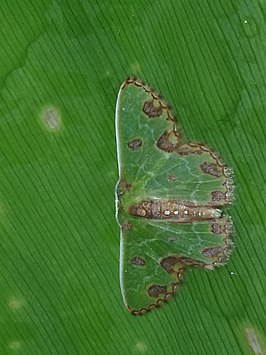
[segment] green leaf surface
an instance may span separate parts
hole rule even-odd
[[[266,354],[266,285],[265,281],[266,261],[265,189],[266,161],[265,105],[266,89],[266,5],[263,0],[187,1],[167,0],[163,2],[146,0],[104,1],[3,1],[0,6],[0,91],[0,291],[0,354],[220,354]],[[119,228],[115,222],[114,188],[117,178],[114,117],[116,97],[121,83],[129,75],[136,76],[157,88],[172,104],[187,141],[199,141],[217,150],[235,173],[236,201],[231,208],[235,231],[235,248],[227,265],[213,273],[198,269],[189,269],[185,276],[185,286],[168,305],[142,317],[134,317],[124,307],[119,286]]]

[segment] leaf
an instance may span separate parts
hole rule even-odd
[[[266,109],[265,48],[266,34],[265,30],[266,6],[263,0],[242,1],[182,0],[153,1],[149,0],[99,1],[1,0],[0,119],[0,335],[0,353],[9,355],[92,354],[120,355],[173,354],[188,355],[215,354],[254,355],[254,351],[265,353],[266,305],[266,242],[266,190],[265,117]],[[115,103],[120,84],[130,74],[152,83],[172,103],[187,141],[201,141],[215,148],[234,171],[237,202],[229,207],[234,223],[234,252],[226,265],[213,272],[187,267],[182,291],[168,305],[141,317],[132,317],[123,305],[119,288],[119,228],[115,223],[114,187],[117,177],[114,117]],[[54,122],[60,123],[58,129],[50,129]]]
[[[200,144],[182,141],[175,119],[165,103],[154,91],[137,80],[129,79],[121,87],[118,96],[116,114],[116,127],[119,180],[117,186],[117,216],[121,230],[120,273],[121,289],[125,305],[133,314],[140,314],[153,308],[169,298],[181,284],[185,267],[187,265],[211,269],[215,266],[224,264],[230,252],[231,246],[231,220],[227,217],[222,217],[221,211],[216,207],[221,207],[231,202],[233,191],[231,172],[209,148]]]

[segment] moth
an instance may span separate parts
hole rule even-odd
[[[233,196],[232,172],[215,152],[203,144],[187,142],[183,139],[179,128],[170,108],[156,92],[142,82],[130,77],[120,87],[116,107],[116,136],[119,178],[116,188],[116,216],[120,229],[120,283],[123,300],[128,310],[133,314],[142,314],[158,306],[169,298],[181,286],[186,268],[190,266],[210,270],[226,263],[232,248],[232,225],[231,218],[223,212],[222,208],[231,203]]]

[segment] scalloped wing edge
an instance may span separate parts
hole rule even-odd
[[[185,271],[185,268],[181,268],[176,274],[178,281],[172,283],[172,290],[166,293],[163,298],[159,298],[156,302],[152,303],[147,307],[144,307],[139,309],[135,309],[131,308],[127,303],[126,306],[129,312],[134,315],[142,315],[156,308],[160,307],[163,303],[168,302],[169,299],[175,294],[178,287],[182,285],[184,281],[183,279],[183,275]]]

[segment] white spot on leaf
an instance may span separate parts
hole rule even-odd
[[[9,300],[8,305],[13,311],[16,310],[20,309],[23,305],[23,300],[15,297],[13,297]]]
[[[250,345],[252,349],[256,355],[261,355],[265,354],[265,353],[262,348],[261,344],[258,338],[258,334],[256,332],[254,328],[246,328],[245,330],[245,334]]]
[[[41,116],[42,120],[42,121],[47,129],[50,131],[58,131],[61,125],[61,116],[58,110],[54,107],[46,107],[42,112]]]
[[[19,341],[13,340],[15,341],[11,341],[9,344],[9,346],[10,350],[15,351],[19,351],[21,348],[21,343]]]
[[[146,344],[142,341],[140,341],[136,343],[136,348],[137,352],[136,353],[144,354],[147,353],[147,349],[148,351]]]

